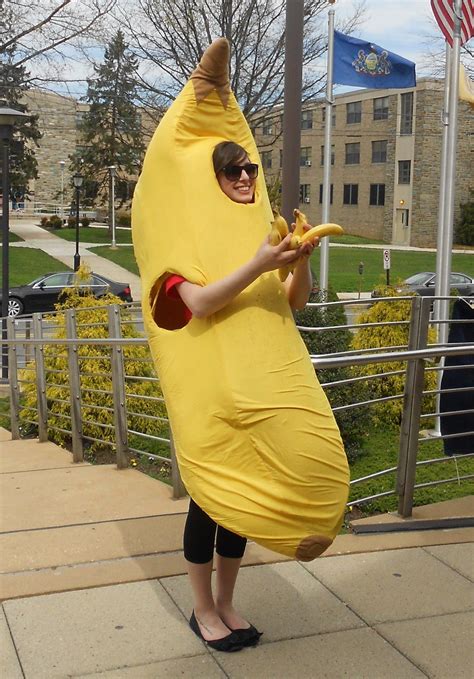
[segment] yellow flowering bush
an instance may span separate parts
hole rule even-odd
[[[78,352],[81,392],[82,431],[84,438],[90,437],[113,445],[115,439],[111,367],[111,345],[86,345],[78,345]],[[126,408],[128,413],[128,428],[136,432],[169,438],[169,429],[167,421],[151,419],[147,416],[167,418],[164,402],[153,400],[163,398],[159,383],[153,379],[155,375],[147,344],[123,346],[125,373]],[[70,436],[62,430],[70,430],[70,382],[67,347],[59,345],[44,345],[44,355],[49,438],[61,445],[69,443]],[[56,308],[58,312],[71,308],[76,309],[77,337],[83,339],[108,339],[108,305],[123,304],[118,297],[108,294],[99,299],[75,287],[65,290]],[[164,443],[148,440],[136,435],[129,435],[129,445],[145,452],[169,456],[169,447]],[[23,386],[20,419],[32,419],[32,411],[26,407],[37,407],[36,383],[31,382]],[[58,313],[45,317],[50,330],[47,335],[59,339],[67,337],[64,314]],[[138,338],[143,336],[137,329],[131,311],[121,307],[122,338]],[[91,440],[89,449],[92,453],[102,448],[104,444]],[[32,362],[26,366],[24,380],[31,380]],[[80,270],[79,277],[85,273]]]
[[[354,374],[358,376],[378,374],[395,371],[402,371],[402,373],[371,380],[368,384],[372,398],[381,398],[404,393],[405,381],[406,362],[395,361],[391,362],[358,366],[353,367]],[[352,348],[356,350],[379,349],[384,347],[407,346],[409,334],[409,324],[400,325],[385,325],[377,327],[361,327],[356,331],[352,340]],[[359,315],[357,323],[384,323],[396,321],[409,321],[412,301],[403,299],[394,302],[384,301],[375,302],[368,310]],[[385,401],[371,406],[375,421],[379,424],[400,424],[403,408],[403,399]],[[437,376],[434,371],[425,372],[424,390],[436,389]],[[433,412],[434,406],[434,398],[430,396],[423,399],[422,412]],[[389,287],[383,290],[383,297],[398,297],[394,289]],[[428,343],[434,343],[436,339],[436,331],[430,327],[428,334]]]

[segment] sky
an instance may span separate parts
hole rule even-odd
[[[430,74],[426,70],[426,46],[427,36],[440,35],[439,48],[443,52],[443,39],[438,27],[434,24],[429,0],[365,0],[366,11],[364,23],[352,34],[372,42],[417,63],[417,78]],[[91,75],[91,67],[82,57],[69,64],[64,73],[65,77],[84,78]],[[336,14],[336,28],[339,21],[353,13],[354,7],[361,0],[337,0],[334,7]],[[83,82],[62,86],[57,83],[52,89],[80,97],[85,91],[87,85]],[[315,68],[326,70],[325,59]],[[90,55],[100,61],[100,50]],[[335,93],[348,89],[336,85]],[[71,56],[74,51],[71,47]]]
[[[434,34],[439,33],[441,40],[440,45],[442,49],[442,34],[433,22],[433,17],[429,0],[366,0],[367,13],[367,19],[364,23],[356,32],[356,36],[374,43],[417,63],[417,71],[422,70],[422,62],[426,52],[425,42],[428,34]],[[337,0],[335,7],[337,17],[338,13],[350,13],[354,5],[354,0]]]

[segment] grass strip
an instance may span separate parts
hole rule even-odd
[[[71,270],[70,267],[39,249],[35,248],[23,248],[13,247],[9,249],[9,281],[10,287],[20,286],[28,283],[40,276],[44,274]],[[0,260],[0,273],[2,268]]]

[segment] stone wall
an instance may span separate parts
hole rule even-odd
[[[74,153],[77,144],[76,131],[76,116],[78,104],[75,99],[55,94],[33,90],[26,93],[26,98],[29,111],[40,115],[38,124],[42,134],[39,146],[35,150],[35,154],[38,164],[38,178],[32,182],[31,187],[35,203],[43,203],[47,205],[59,204],[61,199],[61,168],[60,161],[65,160],[64,173],[64,205],[69,204],[72,197],[72,191],[70,187],[69,156]]]
[[[437,247],[438,214],[442,140],[442,128],[441,119],[444,96],[442,86],[436,89],[428,88],[417,92],[417,106],[415,156],[413,179],[413,205],[411,245],[422,247]],[[455,189],[455,222],[459,215],[459,206],[469,198],[470,189],[474,189],[473,174],[474,150],[474,119],[472,111],[467,103],[460,101],[458,115],[458,134]]]

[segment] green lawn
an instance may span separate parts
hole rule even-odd
[[[80,241],[86,243],[111,244],[111,237],[106,227],[80,227],[79,232]],[[52,230],[53,234],[66,240],[74,242],[76,237],[76,233],[75,228],[65,228],[61,229]],[[116,229],[116,243],[123,244],[131,244],[131,229]]]
[[[137,275],[139,274],[138,269],[134,255],[132,246],[124,246],[114,250],[106,246],[90,248],[89,250],[100,256],[110,260],[126,269],[127,270]]]
[[[364,447],[364,454],[351,465],[351,478],[356,479],[397,465],[400,432],[398,428],[377,428],[373,427],[368,434]],[[474,493],[474,480],[446,484],[425,488],[415,491],[414,506],[433,503],[464,496]],[[352,486],[350,497],[351,501],[395,488],[396,472],[385,476]],[[456,463],[453,459],[443,463],[439,463],[422,467],[417,470],[416,483],[422,483],[449,478],[457,478]],[[444,456],[442,443],[437,440],[419,444],[418,461],[438,458]],[[367,508],[367,513],[393,511],[397,509],[397,498],[393,496],[373,501]],[[456,461],[460,476],[474,473],[474,459],[458,456]]]
[[[19,242],[25,240],[19,236],[11,231],[9,231],[9,241],[10,243],[15,242]]]
[[[0,427],[10,430],[11,423],[10,418],[10,402],[9,398],[5,396],[6,397],[0,397]]]
[[[384,241],[380,240],[375,240],[361,236],[346,234],[337,237],[337,243],[348,244],[384,244]]]
[[[385,282],[385,273],[383,269],[382,250],[362,248],[346,248],[330,247],[329,280],[335,290],[341,292],[357,292],[359,284],[358,266],[360,261],[364,262],[364,270],[361,289],[365,291],[370,291],[377,285]],[[436,253],[427,252],[391,250],[391,282],[395,283],[402,280],[415,273],[422,271],[434,271],[436,267]],[[94,253],[113,261],[133,273],[139,274],[132,247],[122,247],[117,250],[112,250],[106,247],[91,248]],[[452,269],[474,276],[474,254],[453,254],[452,259]],[[319,249],[312,255],[312,266],[316,279],[319,277]]]
[[[385,283],[386,275],[383,266],[383,255],[381,249],[355,248],[340,248],[336,246],[330,248],[329,259],[329,282],[337,292],[356,292],[359,288],[359,278],[358,269],[360,261],[364,263],[364,272],[362,277],[361,286],[361,291],[371,291],[376,285]],[[404,251],[391,249],[391,259],[390,282],[397,283],[418,272],[436,270],[436,253],[432,252]],[[452,254],[452,270],[474,276],[474,254]],[[316,278],[319,279],[320,252],[317,248],[312,257],[312,268]]]
[[[32,248],[24,248],[10,247],[9,276],[9,282],[11,287],[22,285],[30,282],[41,275],[52,272],[66,271],[71,268],[40,250]],[[0,273],[2,267],[0,262]]]

